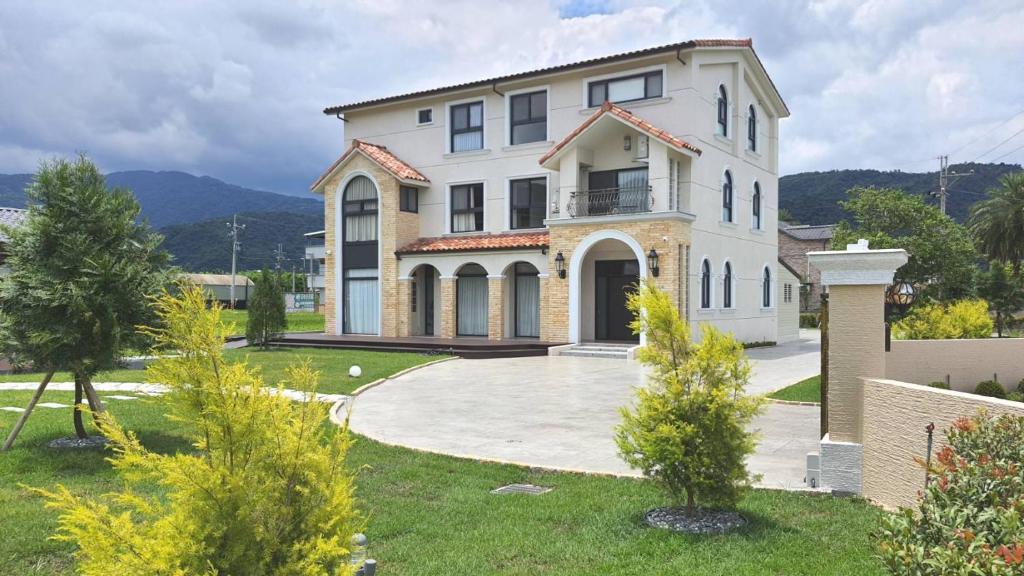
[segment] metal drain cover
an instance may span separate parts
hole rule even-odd
[[[539,495],[549,492],[554,489],[550,487],[537,486],[530,484],[511,484],[492,490],[491,494],[518,494]]]

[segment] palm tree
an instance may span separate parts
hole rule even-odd
[[[972,207],[969,222],[969,227],[977,242],[979,249],[992,259],[1011,264],[1015,275],[1019,275],[1024,257],[1024,171],[1002,175],[999,187],[988,191],[989,198],[978,202]]]

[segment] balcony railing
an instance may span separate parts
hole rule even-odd
[[[573,218],[581,217],[629,214],[648,212],[652,211],[652,200],[651,189],[650,185],[577,191],[572,193],[568,205],[569,216]]]

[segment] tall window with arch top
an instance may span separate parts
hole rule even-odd
[[[701,288],[700,301],[700,307],[703,309],[710,309],[712,305],[711,300],[711,284],[712,280],[711,275],[711,263],[706,259],[702,261],[700,284]]]
[[[748,109],[747,129],[748,149],[751,151],[757,151],[757,119],[755,107],[752,103]]]
[[[717,104],[717,128],[718,132],[721,136],[728,137],[728,96],[724,84],[719,86]]]
[[[726,170],[723,175],[722,184],[722,222],[733,222],[733,179],[730,171]]]
[[[759,231],[762,227],[762,196],[760,187],[758,182],[755,181],[753,186],[752,205],[752,228]]]

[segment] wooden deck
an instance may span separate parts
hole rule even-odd
[[[444,354],[455,355],[465,358],[491,358],[537,356],[546,356],[549,347],[562,345],[562,343],[540,341],[533,338],[519,338],[496,341],[484,338],[466,337],[451,338],[429,337],[386,337],[351,335],[329,335],[321,333],[292,333],[274,341],[274,345],[292,347],[311,347],[398,352],[415,352],[427,354]]]

